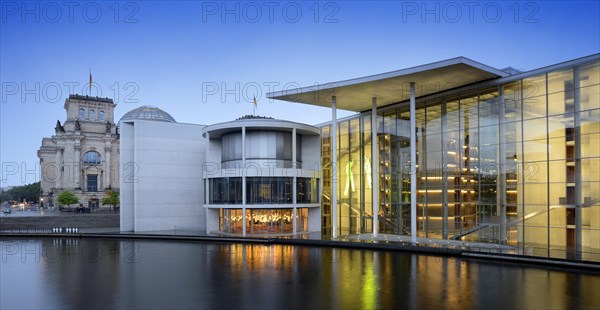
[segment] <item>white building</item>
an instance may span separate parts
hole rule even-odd
[[[37,153],[40,160],[41,174],[41,186],[43,202],[48,207],[58,206],[57,196],[64,190],[68,190],[74,193],[84,207],[95,208],[100,206],[99,200],[104,196],[107,190],[119,190],[119,136],[113,120],[113,113],[116,106],[111,99],[76,95],[71,95],[65,101],[64,107],[67,112],[67,118],[63,125],[57,120],[54,136],[47,138],[43,138],[41,147]]]
[[[234,121],[207,126],[177,123],[165,112],[156,108],[142,107],[145,112],[127,113],[120,122],[121,136],[121,231],[200,230],[209,233],[247,235],[277,234],[278,235],[320,231],[320,132],[318,128],[293,122],[256,117],[244,117]]]

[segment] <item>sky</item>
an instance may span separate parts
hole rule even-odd
[[[600,52],[600,5],[598,1],[429,1],[384,1],[266,2],[216,1],[74,2],[70,1],[24,2],[1,0],[0,7],[0,159],[2,166],[1,187],[27,184],[39,180],[37,151],[43,138],[53,135],[56,120],[65,121],[64,101],[70,93],[87,94],[90,70],[95,88],[91,94],[111,98],[116,102],[115,123],[128,111],[142,105],[154,105],[170,113],[178,122],[206,124],[228,121],[253,112],[253,96],[259,101],[256,114],[316,125],[331,119],[331,111],[325,108],[267,99],[267,92],[338,81],[401,69],[460,56],[466,57],[496,68],[513,67],[522,70],[530,70]],[[338,117],[348,116],[355,112],[338,111]]]

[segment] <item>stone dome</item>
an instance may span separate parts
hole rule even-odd
[[[145,106],[141,106],[132,110],[128,112],[121,118],[119,122],[129,120],[139,120],[137,119],[146,120],[152,120],[170,122],[176,122],[176,120],[168,113],[156,107],[147,105]]]

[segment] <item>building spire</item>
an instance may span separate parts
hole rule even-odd
[[[92,93],[92,82],[93,84],[92,78],[91,67],[89,70],[89,94],[91,97]]]

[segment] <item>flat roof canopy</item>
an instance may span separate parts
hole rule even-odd
[[[336,96],[337,101],[336,106],[340,109],[360,112],[372,109],[372,98],[377,97],[377,106],[381,107],[409,99],[411,81],[415,83],[415,97],[419,97],[462,86],[486,80],[508,76],[505,72],[463,57],[458,57],[442,61],[386,73],[319,85],[268,93],[267,97],[272,99],[309,104],[326,107],[331,107],[332,96]]]

